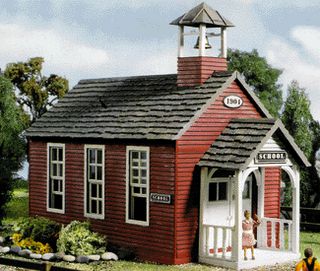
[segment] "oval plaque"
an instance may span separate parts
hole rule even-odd
[[[225,97],[223,101],[223,102],[226,107],[233,108],[238,108],[242,106],[243,102],[242,98],[238,97],[240,96],[232,95],[228,95],[230,96]]]

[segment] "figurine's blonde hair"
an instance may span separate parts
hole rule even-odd
[[[247,210],[244,211],[244,216],[246,216],[246,214],[250,214],[251,213]]]

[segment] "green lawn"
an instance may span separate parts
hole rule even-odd
[[[315,257],[320,258],[320,232],[315,233],[311,232],[300,232],[300,249],[301,255],[303,255],[304,249],[308,247],[312,248],[314,253]]]
[[[127,270],[138,271],[142,270],[159,271],[179,271],[183,270],[198,271],[225,271],[228,269],[219,268],[198,264],[190,264],[173,266],[159,265],[147,263],[141,263],[125,261],[120,261],[116,262],[103,262],[99,264],[91,264],[85,265],[75,264],[57,263],[57,265],[64,266],[75,269],[80,270]],[[7,208],[7,218],[5,219],[5,223],[9,223],[21,217],[28,217],[28,192],[27,187],[20,187],[15,189],[12,200],[8,203]],[[320,256],[320,233],[304,232],[300,232],[300,246],[302,255],[303,255],[303,251],[306,247],[310,247],[314,250],[314,255],[319,258]],[[275,269],[267,269],[270,270],[291,270],[288,266],[284,269],[275,267]],[[256,269],[259,270],[266,270],[264,269]]]
[[[4,222],[6,223],[10,223],[10,222],[22,217],[28,217],[29,213],[28,204],[28,196],[29,194],[27,188],[16,188],[13,193],[13,197],[9,203],[7,205],[7,214],[6,218]]]

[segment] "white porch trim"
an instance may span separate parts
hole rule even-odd
[[[218,169],[205,167],[201,167],[201,182],[199,242],[199,261],[204,263],[237,269],[242,268],[249,268],[264,265],[271,265],[277,263],[284,263],[299,259],[299,177],[299,173],[297,167],[286,165],[277,166],[289,174],[293,189],[293,219],[289,221],[284,219],[268,218],[264,217],[265,168],[271,165],[259,165],[253,167],[249,167],[243,170],[236,170],[233,177],[229,177],[229,182],[232,189],[230,197],[233,202],[233,209],[234,223],[227,225],[205,224],[206,218],[204,217],[206,205],[204,200],[207,192],[207,184],[210,180],[215,179],[214,174]],[[258,247],[255,251],[266,251],[271,255],[272,261],[267,259],[261,254],[262,259],[254,261],[244,261],[242,247],[242,222],[243,218],[242,195],[244,188],[244,184],[251,173],[254,174],[257,182],[258,190],[258,215],[261,219],[263,223],[258,229],[257,237]],[[231,249],[226,237],[231,235]],[[286,234],[289,234],[288,241],[284,242]],[[271,230],[271,236],[268,237],[268,230]],[[258,252],[255,257],[258,258]]]
[[[292,167],[286,166],[282,166],[281,169],[285,171],[289,176],[292,186],[293,191],[292,192],[293,199],[292,204],[292,219],[293,223],[292,228],[292,251],[298,254],[299,254],[299,245],[300,237],[299,239],[300,225],[300,173],[296,166]]]

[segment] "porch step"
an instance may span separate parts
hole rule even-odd
[[[255,260],[251,260],[251,252],[249,249],[247,252],[248,259],[246,262],[243,258],[239,263],[239,269],[247,269],[254,268],[260,266],[269,266],[279,264],[291,263],[299,260],[300,256],[301,255],[297,254],[291,252],[275,250],[259,249],[255,249]]]

